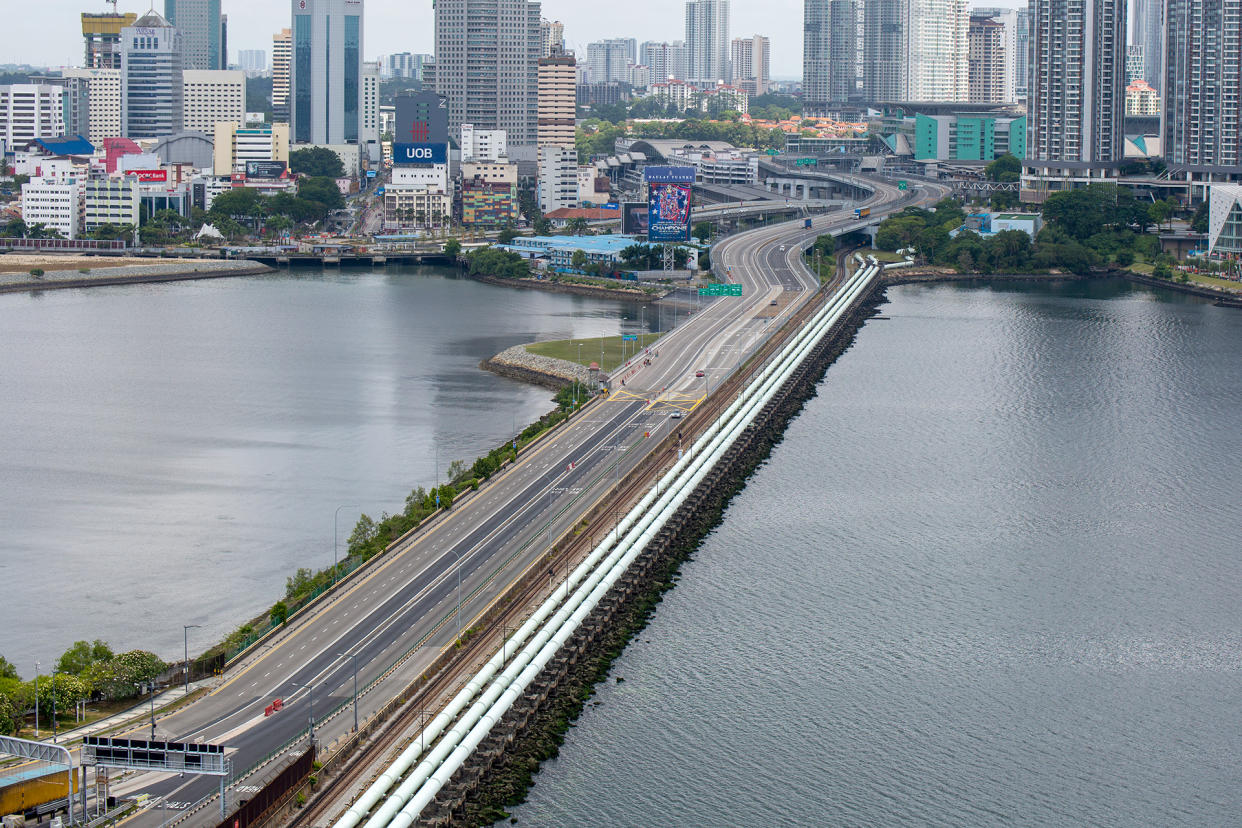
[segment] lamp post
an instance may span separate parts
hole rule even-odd
[[[301,684],[294,682],[289,682],[292,686],[308,690],[309,702],[309,737],[312,743],[314,742],[314,729],[315,721],[313,713],[313,685],[309,684]]]
[[[35,692],[35,710],[36,714],[35,731],[36,740],[39,736],[39,700],[38,683],[40,667],[40,662],[36,661]]]
[[[582,364],[582,358],[581,354],[582,348],[582,342],[577,343],[578,353],[578,363],[580,367]],[[577,390],[578,386],[577,373],[575,373],[575,408],[577,408],[578,403]]]
[[[358,731],[358,701],[357,678],[357,654],[342,653],[338,653],[338,656],[351,658],[353,662],[353,701],[354,723],[353,729],[355,733]]]
[[[334,587],[338,564],[338,523],[340,510],[344,508],[359,508],[358,504],[344,504],[337,507],[334,513],[334,563],[332,573],[331,583]]]
[[[184,670],[185,668],[185,695],[189,695],[189,690],[190,672],[188,656],[188,629],[193,628],[200,628],[202,625],[183,625],[183,637],[185,661]]]
[[[52,699],[53,727],[53,743],[57,743],[57,719],[56,702],[55,679],[56,674],[55,667],[50,677],[52,691],[51,695]]]

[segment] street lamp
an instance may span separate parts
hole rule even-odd
[[[36,661],[35,692],[35,710],[36,714],[35,731],[35,737],[38,738],[39,734],[39,700],[38,683],[40,667],[40,662]]]
[[[202,625],[183,625],[183,637],[185,661],[185,695],[188,696],[189,692],[190,670],[188,656],[188,629],[193,628],[200,628]]]
[[[338,657],[347,657],[353,659],[353,692],[354,732],[358,732],[358,701],[357,678],[357,654],[338,653]]]
[[[338,523],[340,510],[344,508],[359,508],[358,504],[344,504],[337,507],[334,513],[334,563],[332,573],[331,583],[334,587],[338,564]]]
[[[155,682],[153,677],[149,683],[150,693],[150,713],[151,735],[151,741],[155,741],[155,737],[156,727],[154,711],[155,687]],[[142,682],[135,682],[136,689],[141,693],[144,683]]]
[[[313,713],[313,685],[309,684],[301,684],[294,682],[290,682],[291,686],[308,690],[309,698],[309,738],[313,744],[314,738],[314,729],[315,721]]]

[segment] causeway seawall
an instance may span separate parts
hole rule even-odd
[[[272,268],[257,262],[242,260],[213,261],[209,260],[181,260],[164,263],[89,268],[84,273],[79,270],[45,270],[42,276],[35,277],[26,272],[0,274],[0,293],[39,291],[58,289],[81,288],[123,284],[150,283],[256,275],[273,272]]]
[[[587,368],[576,363],[529,353],[524,345],[518,345],[507,349],[499,354],[480,363],[481,368],[509,378],[558,390],[576,381],[588,386],[591,381],[590,372]]]

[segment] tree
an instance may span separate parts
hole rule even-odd
[[[362,548],[369,545],[378,535],[378,528],[374,520],[364,513],[360,517],[348,540],[348,549],[350,555],[361,554]]]
[[[502,244],[509,244],[518,234],[511,226],[507,226],[499,232],[497,237],[497,241]]]
[[[235,219],[251,217],[259,215],[261,211],[259,204],[261,196],[257,189],[243,187],[231,189],[216,196],[213,201],[209,215],[214,219],[218,217],[227,217]]]
[[[1191,230],[1196,233],[1206,233],[1208,229],[1209,215],[1209,202],[1205,199],[1197,208],[1191,222]]]
[[[552,226],[550,221],[541,215],[533,220],[532,227],[536,235],[541,236],[551,235],[552,231]]]
[[[587,263],[587,255],[583,250],[579,249],[574,251],[571,257],[571,267],[575,270],[581,271]]]
[[[589,229],[589,223],[584,217],[577,217],[570,220],[567,224],[567,228],[573,236],[582,235]]]
[[[19,679],[17,668],[9,662],[2,656],[0,656],[0,680],[7,679]]]
[[[695,224],[692,231],[692,235],[701,243],[706,243],[712,234],[712,228],[709,222],[703,221]]]
[[[985,168],[985,175],[989,181],[1011,183],[1020,181],[1021,161],[1014,155],[1007,153],[988,164]]]
[[[287,621],[289,612],[287,604],[284,600],[278,600],[272,607],[269,614],[272,625],[277,626],[285,624]]]
[[[79,675],[96,662],[105,662],[111,660],[115,655],[107,643],[100,639],[95,639],[93,643],[82,640],[75,642],[58,660],[55,666],[55,671],[74,675]]]
[[[1101,194],[1088,188],[1063,191],[1052,193],[1045,201],[1042,210],[1045,220],[1050,224],[1058,226],[1074,239],[1083,240],[1097,233],[1105,225],[1107,216]]]
[[[10,238],[25,238],[28,231],[28,226],[21,218],[14,218],[6,222],[2,236]]]
[[[1158,227],[1171,218],[1174,212],[1174,206],[1167,201],[1159,200],[1151,203],[1147,206],[1146,213],[1146,217],[1150,222]]]
[[[289,155],[289,170],[295,174],[303,174],[315,177],[339,178],[344,176],[345,170],[340,158],[335,152],[325,147],[311,147],[293,151]]]
[[[297,197],[319,203],[329,210],[340,209],[344,204],[344,199],[334,180],[326,177],[313,177],[299,181]]]
[[[454,258],[460,255],[462,247],[460,242],[455,238],[449,238],[444,244],[443,249],[444,255]]]
[[[46,716],[45,722],[50,720],[54,709],[58,720],[64,716],[72,713],[77,703],[89,697],[89,691],[86,685],[76,676],[64,674],[54,674],[49,677],[44,677],[38,682],[37,695],[41,716]],[[35,695],[34,682],[28,682],[32,705]]]

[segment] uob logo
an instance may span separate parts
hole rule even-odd
[[[406,147],[406,160],[415,161],[431,161],[433,157],[433,153],[431,147]]]

